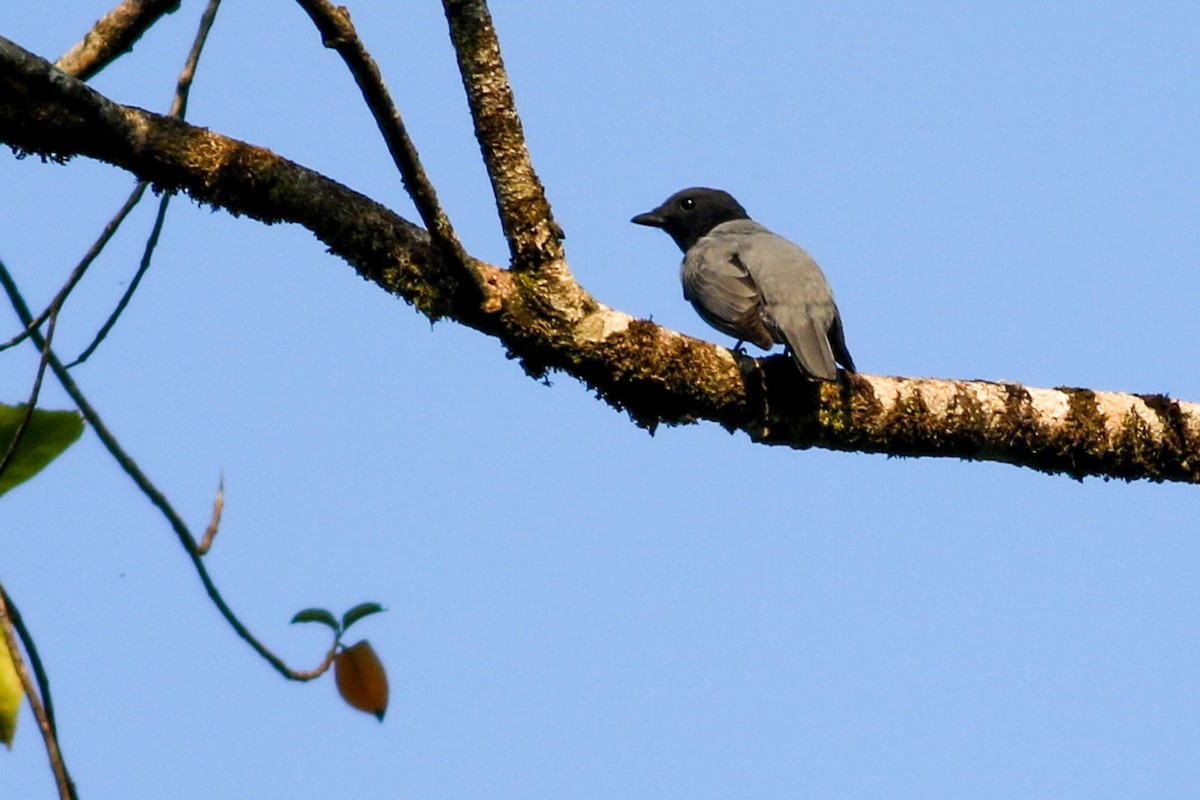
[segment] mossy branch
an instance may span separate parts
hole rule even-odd
[[[1033,389],[1014,384],[855,375],[838,385],[807,383],[785,357],[752,359],[617,311],[595,300],[563,270],[508,271],[479,262],[479,269],[500,303],[482,310],[473,287],[460,286],[461,271],[446,266],[426,231],[367,197],[264,149],[159,115],[116,104],[6,40],[0,39],[0,140],[21,151],[58,159],[84,155],[116,165],[165,189],[187,191],[195,200],[270,223],[286,221],[305,226],[366,278],[407,300],[432,319],[447,317],[497,338],[535,378],[555,369],[585,382],[604,400],[646,428],[708,419],[768,444],[914,456],[938,456],[1003,462],[1071,476],[1200,482],[1200,406],[1157,395],[1127,395],[1079,389]]]

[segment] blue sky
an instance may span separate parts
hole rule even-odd
[[[115,433],[199,530],[222,469],[226,480],[226,519],[208,565],[231,603],[257,633],[299,667],[316,665],[325,642],[317,630],[286,625],[295,610],[378,600],[390,610],[359,625],[391,670],[392,704],[385,724],[342,706],[329,680],[298,686],[281,680],[218,619],[168,528],[88,434],[41,477],[0,499],[1,578],[33,629],[51,672],[63,746],[83,797],[788,798],[1192,797],[1200,783],[1200,594],[1196,488],[1067,480],[1003,466],[757,447],[710,424],[645,433],[561,374],[547,387],[527,378],[494,341],[449,323],[434,325],[357,276],[303,229],[234,218],[175,200],[152,272],[110,339],[75,376]],[[1199,398],[1200,184],[1200,12],[1188,4],[614,3],[494,3],[493,12],[532,153],[581,283],[611,306],[726,345],[681,299],[674,244],[627,221],[687,184],[728,188],[758,220],[805,246],[823,266],[838,296],[853,357],[865,373],[1020,381]],[[350,78],[295,4],[266,0],[222,7],[191,98],[190,121],[273,149],[416,218]],[[507,258],[438,3],[350,2],[355,21],[388,80],[445,205],[471,253],[501,265]],[[44,303],[134,185],[118,170],[80,159],[61,167],[0,157],[0,254],[36,305]],[[92,84],[120,102],[165,110],[201,9],[190,1]],[[76,354],[125,288],[154,214],[145,202],[70,301],[56,337],[61,354]],[[51,58],[73,43],[110,2],[12,4],[0,34]],[[23,715],[14,752],[0,754],[5,797],[52,797],[54,789],[31,715]],[[32,351],[0,356],[0,401],[23,399],[35,364]]]

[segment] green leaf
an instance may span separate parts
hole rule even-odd
[[[385,610],[379,603],[371,602],[364,602],[355,606],[344,613],[342,619],[342,631],[348,629],[352,624],[365,617]]]
[[[0,477],[0,495],[33,476],[48,464],[80,436],[84,427],[81,415],[73,411],[50,411],[35,409],[12,461]],[[26,405],[11,406],[0,404],[0,459],[6,453],[26,413]]]
[[[308,608],[297,613],[291,621],[292,624],[313,622],[323,624],[328,626],[336,633],[340,633],[341,629],[334,615],[329,610],[318,608]]]

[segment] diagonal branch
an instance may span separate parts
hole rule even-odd
[[[136,42],[159,18],[178,9],[181,0],[124,0],[119,5],[98,21],[82,40],[61,56],[56,63],[61,70],[81,80],[88,80],[117,58],[130,51]]]
[[[187,58],[177,80],[177,86],[168,115],[182,120],[186,115],[187,105],[197,66],[220,5],[220,0],[209,0],[201,19]]]
[[[332,647],[321,664],[316,670],[304,671],[294,670],[260,641],[232,610],[214,582],[202,559],[202,552],[186,524],[163,493],[158,489],[119,444],[51,348],[49,343],[35,327],[30,333],[31,340],[41,351],[51,370],[109,453],[140,490],[165,517],[192,563],[208,596],[236,633],[279,673],[290,680],[307,681],[319,676],[332,661],[334,652]],[[0,286],[7,295],[22,324],[29,327],[33,316],[4,264],[0,261]]]
[[[18,448],[33,417],[35,411],[46,369],[48,365],[50,353],[49,347],[52,341],[58,318],[58,313],[56,308],[49,314],[49,322],[45,336],[45,346],[41,351],[38,365],[29,397],[25,405],[25,413],[13,434],[12,438],[0,458],[0,476],[2,476],[14,459]],[[36,330],[31,323],[26,329],[30,331]]]
[[[542,185],[533,168],[489,11],[484,0],[442,0],[478,140],[493,189],[514,270],[541,271],[552,265],[564,270],[563,232],[554,220]]]
[[[465,271],[479,290],[485,307],[494,311],[495,305],[486,274],[466,252],[438,200],[435,189],[426,174],[398,109],[393,102],[376,63],[361,41],[345,7],[336,7],[327,0],[298,0],[299,4],[310,17],[321,33],[324,45],[337,51],[350,70],[377,124],[395,164],[425,226],[442,256],[447,262]]]
[[[86,361],[106,338],[132,299],[149,268],[162,231],[171,197],[170,193],[165,193],[160,200],[158,210],[144,249],[137,271],[114,309],[86,347],[67,367],[72,368]],[[199,59],[214,21],[221,0],[210,0],[202,16],[191,49],[177,80],[177,86],[168,115],[181,120],[185,115],[189,96]],[[142,181],[125,207],[130,208],[138,202],[147,184]],[[119,225],[124,218],[123,214],[113,221],[110,226]]]
[[[447,274],[426,232],[373,201],[325,177],[263,149],[139,109],[119,105],[55,71],[50,65],[0,38],[0,141],[54,158],[84,155],[115,164],[168,190],[182,189],[198,200],[267,222],[289,221],[304,225],[363,275],[433,317],[447,316],[497,338],[535,377],[557,368],[585,382],[603,399],[646,427],[709,419],[762,443],[908,456],[937,456],[1004,462],[1053,473],[1200,483],[1200,405],[1156,395],[1128,395],[1080,389],[1032,389],[1017,384],[858,375],[842,386],[804,382],[785,356],[751,359],[606,307],[567,277],[549,282],[484,265],[501,301],[495,313],[482,313],[471,291],[462,291],[456,275]]]
[[[9,598],[4,588],[0,585],[0,646],[8,650],[26,696],[36,719],[45,744],[61,800],[73,800],[77,797],[74,784],[67,769],[48,704],[43,704],[42,697],[36,689],[22,658],[17,642],[17,634],[13,611],[9,606]],[[47,684],[43,674],[39,672],[38,685],[45,691]]]
[[[171,194],[167,193],[162,196],[151,231],[143,250],[143,254],[136,271],[114,309],[93,337],[91,341],[77,357],[65,366],[70,369],[87,361],[108,335],[132,299],[151,264],[151,260],[161,234]],[[139,188],[145,188],[145,182],[139,184]]]
[[[10,348],[24,340],[34,328],[39,328],[51,315],[60,309],[68,296],[91,264],[99,255],[111,239],[125,219],[137,204],[148,186],[147,182],[139,182],[123,205],[105,227],[99,236],[70,274],[67,280],[44,310],[34,318],[27,328],[7,341],[0,344],[0,351]]]

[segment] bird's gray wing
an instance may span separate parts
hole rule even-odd
[[[824,276],[816,262],[799,246],[763,228],[758,232],[738,237],[737,255],[761,294],[763,323],[780,340],[786,342],[796,362],[806,374],[825,380],[836,380],[837,369],[829,334],[838,316],[832,293]]]
[[[772,347],[775,341],[763,324],[761,312],[762,297],[747,269],[737,257],[738,244],[735,239],[711,237],[704,237],[687,251],[681,269],[684,297],[691,303],[702,318],[715,328],[739,340],[750,341],[765,349]]]

